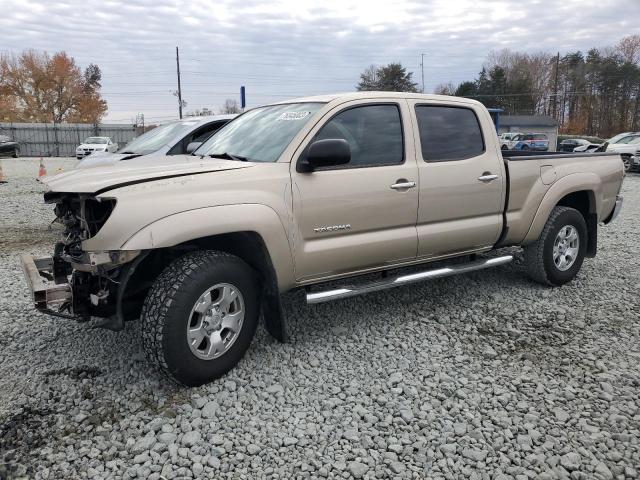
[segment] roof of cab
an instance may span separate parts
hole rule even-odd
[[[186,116],[181,119],[177,118],[164,121],[160,122],[153,122],[154,124],[159,125],[163,125],[182,122],[198,122],[199,124],[206,123],[213,121],[227,120],[231,120],[238,116],[238,114],[215,114],[217,115],[194,116]]]
[[[463,101],[466,103],[480,103],[469,98],[455,97],[443,95],[427,94],[408,92],[376,91],[360,91],[356,92],[347,92],[304,97],[294,98],[273,103],[276,104],[303,103],[319,102],[328,103],[336,100],[345,101],[363,99],[388,98],[406,98],[430,100],[445,100],[459,102]]]

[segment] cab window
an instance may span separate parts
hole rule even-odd
[[[402,127],[399,107],[394,104],[354,106],[339,113],[326,123],[317,134],[314,140],[333,139],[344,139],[349,143],[351,151],[351,159],[350,163],[341,167],[331,167],[336,168],[372,167],[377,166],[401,164],[404,160],[404,149]]]
[[[482,154],[485,150],[483,137],[479,122],[474,111],[469,108],[429,105],[418,105],[415,110],[418,123],[422,155],[425,162],[435,162],[461,160],[473,157]]]

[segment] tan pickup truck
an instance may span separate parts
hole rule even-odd
[[[45,201],[55,205],[55,215],[66,231],[51,258],[21,258],[37,309],[55,315],[96,322],[115,331],[134,318],[142,322],[144,348],[166,373],[186,385],[198,385],[223,375],[239,361],[251,343],[261,311],[269,332],[283,342],[287,336],[279,294],[296,288],[305,289],[308,303],[322,302],[508,263],[512,255],[488,252],[507,246],[524,246],[527,268],[533,280],[557,287],[576,277],[585,258],[596,255],[598,225],[612,221],[621,207],[622,160],[618,154],[546,154],[503,157],[491,116],[479,102],[462,98],[390,92],[365,92],[304,98],[252,109],[227,124],[190,156],[130,160],[106,167],[73,171],[47,178]]]

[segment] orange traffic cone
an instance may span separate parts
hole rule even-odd
[[[41,156],[40,160],[38,177],[40,178],[46,176],[47,174],[46,168],[44,164],[43,158]]]
[[[0,184],[8,183],[4,175],[2,168],[2,164],[0,162]]]

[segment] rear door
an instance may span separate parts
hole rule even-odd
[[[487,113],[475,105],[463,104],[454,107],[449,103],[424,103],[413,100],[412,107],[417,129],[416,144],[420,182],[418,221],[418,258],[433,258],[481,250],[492,246],[497,241],[502,229],[502,209],[505,191],[504,167],[501,155],[493,142],[485,140],[479,119]],[[489,118],[482,123],[493,129]]]
[[[355,101],[337,106],[325,116],[309,135],[305,148],[313,141],[332,138],[347,140],[351,149],[351,163],[337,167],[326,167],[310,173],[297,172],[296,164],[304,155],[304,151],[292,163],[293,211],[297,228],[295,235],[295,259],[296,277],[300,281],[316,278],[323,278],[415,259],[417,246],[416,221],[418,202],[418,174],[410,125],[410,119],[405,101],[394,99]]]

